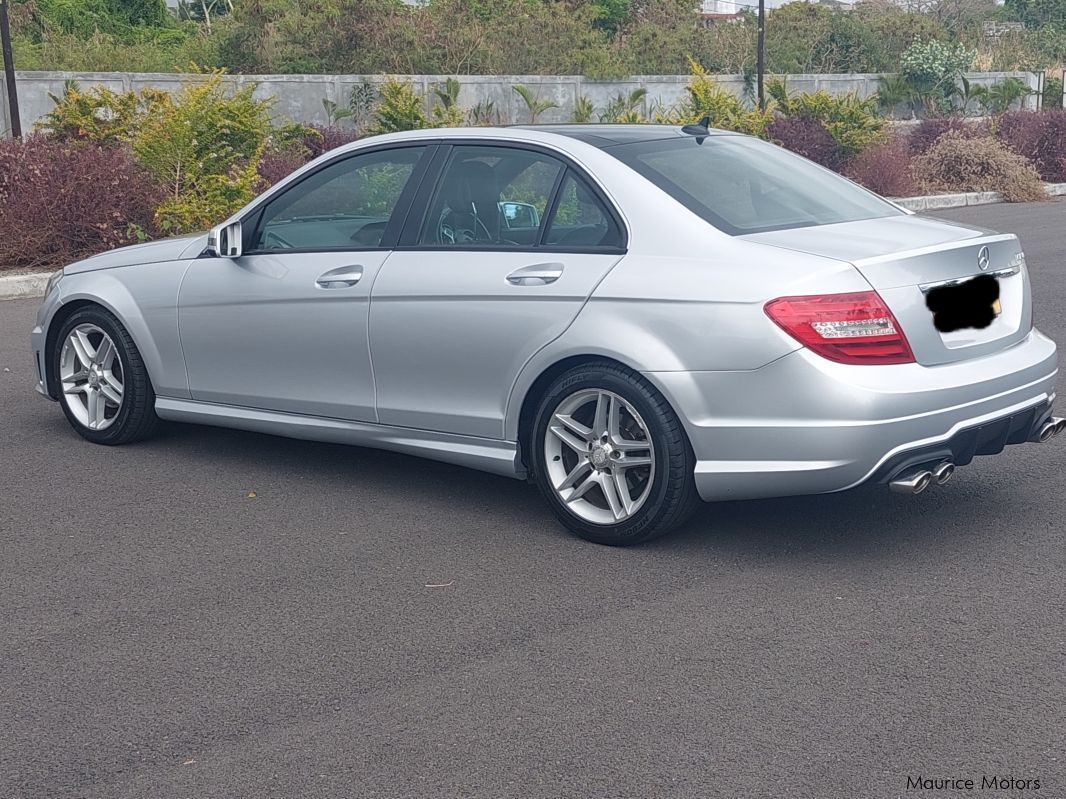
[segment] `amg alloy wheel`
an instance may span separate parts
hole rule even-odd
[[[604,544],[625,545],[646,542],[683,522],[698,504],[693,475],[694,458],[681,423],[662,395],[646,379],[616,364],[604,362],[578,366],[560,376],[542,398],[531,435],[533,476],[556,516],[570,529],[585,539]]]
[[[616,393],[600,389],[582,389],[565,398],[553,412],[545,434],[544,451],[548,476],[558,498],[583,520],[598,524],[613,524],[628,519],[642,507],[650,492],[655,469],[654,449],[648,439],[646,424],[634,407]]]
[[[75,311],[62,325],[52,352],[51,375],[52,386],[58,386],[60,403],[69,422],[80,435],[95,443],[111,445],[128,443],[151,435],[159,421],[154,412],[155,395],[140,353],[129,334],[112,313],[98,306],[88,306]]]
[[[116,347],[110,336],[95,324],[85,323],[77,326],[68,333],[60,354],[59,371],[63,401],[72,415],[89,430],[104,431],[114,423],[122,407],[124,390],[121,360],[118,356]]]

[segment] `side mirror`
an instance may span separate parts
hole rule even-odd
[[[232,258],[239,258],[242,253],[242,223],[238,221],[225,225],[221,225],[211,229],[209,233],[207,245],[207,252],[215,257]]]

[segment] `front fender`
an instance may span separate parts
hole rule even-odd
[[[180,283],[189,262],[155,264],[71,274],[64,277],[58,288],[59,299],[49,311],[42,325],[47,335],[57,318],[63,318],[61,311],[75,302],[86,301],[100,305],[115,315],[130,334],[143,360],[157,395],[190,399],[188,380],[178,332],[177,300]]]

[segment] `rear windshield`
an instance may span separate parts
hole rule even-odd
[[[699,141],[696,136],[613,146],[605,150],[643,175],[694,212],[719,229],[732,236],[901,215],[902,211],[876,195],[829,171],[783,149],[754,138],[732,135],[711,135]]]

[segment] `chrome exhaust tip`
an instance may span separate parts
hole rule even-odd
[[[1052,419],[1055,423],[1055,435],[1061,434],[1065,428],[1066,430],[1066,417],[1052,417]]]
[[[933,471],[933,475],[938,485],[943,485],[951,479],[955,471],[955,465],[949,461],[945,461],[938,465]]]
[[[1059,425],[1064,419],[1057,417],[1052,417],[1041,425],[1037,433],[1035,433],[1031,440],[1041,443],[1045,443],[1057,434],[1063,428]]]
[[[915,495],[919,494],[928,488],[933,482],[935,478],[931,471],[921,470],[902,477],[897,478],[889,483],[890,490],[897,493]]]

